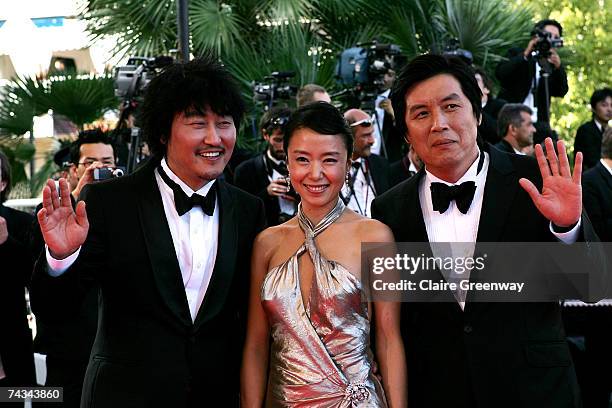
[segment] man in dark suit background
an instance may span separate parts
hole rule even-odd
[[[587,219],[581,216],[580,173],[581,155],[578,155],[575,172],[572,177],[562,141],[557,144],[561,155],[557,160],[550,138],[546,142],[548,159],[554,165],[547,167],[541,146],[536,146],[537,165],[533,159],[517,155],[508,155],[477,143],[477,128],[481,115],[481,95],[472,70],[460,60],[436,55],[423,55],[410,62],[399,76],[392,93],[393,104],[401,129],[426,166],[415,176],[391,189],[373,202],[372,216],[390,226],[397,242],[483,242],[562,241],[571,243],[579,239],[596,239]],[[580,403],[578,387],[563,329],[558,302],[544,303],[472,303],[468,301],[445,303],[403,303],[402,328],[408,362],[410,407],[444,407],[578,407]]]
[[[374,122],[367,113],[359,109],[350,109],[343,114],[349,125],[353,134],[352,166],[347,175],[347,180],[341,192],[341,196],[348,208],[366,217],[371,217],[370,207],[373,199],[384,192],[389,188],[389,165],[386,159],[378,155],[371,153],[371,149],[374,144]]]
[[[7,157],[0,149],[0,334],[0,387],[13,386],[36,386],[32,345],[32,333],[28,326],[25,289],[29,284],[32,271],[33,261],[28,245],[29,239],[29,230],[33,217],[29,214],[4,206],[11,189],[11,168]]]
[[[484,140],[492,144],[497,144],[504,135],[498,133],[497,120],[498,115],[501,109],[507,102],[504,100],[498,98],[494,98],[492,94],[493,84],[491,80],[482,68],[476,67],[474,69],[477,82],[482,93],[482,119],[478,128],[478,132]]]
[[[296,197],[290,194],[290,185],[287,178],[288,174],[286,162],[286,155],[283,147],[284,129],[291,112],[290,108],[274,107],[263,114],[260,123],[260,129],[267,146],[264,152],[240,164],[236,169],[233,183],[238,187],[262,199],[265,206],[268,227],[278,225],[293,217],[297,208]]]
[[[80,308],[74,310],[74,315],[69,320],[64,316],[51,316],[45,313],[45,304],[39,304],[36,291],[30,298],[32,310],[36,316],[37,332],[34,344],[36,351],[46,355],[46,377],[45,386],[63,387],[63,404],[65,408],[79,406],[84,378],[97,327],[98,307],[98,287],[94,284],[84,295]],[[65,178],[71,187],[71,200],[74,207],[81,191],[85,186],[94,182],[94,170],[102,168],[114,168],[117,158],[117,151],[108,134],[99,129],[80,131],[78,138],[69,146],[69,170]],[[32,233],[32,252],[39,255],[44,248],[44,242],[38,222],[35,218]],[[36,212],[43,208],[41,203]],[[50,406],[56,406],[53,402]]]
[[[593,168],[585,172],[583,179],[583,201],[585,209],[597,233],[602,241],[612,242],[612,128],[607,128],[602,137],[601,152],[601,159]]]
[[[513,154],[525,155],[532,149],[533,143],[533,135],[535,131],[531,117],[532,113],[531,109],[524,105],[520,104],[507,104],[500,110],[497,123],[498,127],[498,133],[502,136],[502,140],[494,145],[498,150]]]
[[[574,155],[578,152],[582,152],[584,157],[584,165],[585,169],[591,168],[597,165],[601,157],[602,135],[610,120],[612,120],[612,89],[608,88],[603,88],[594,92],[590,99],[590,104],[593,115],[592,120],[581,125],[577,132],[574,144]]]
[[[509,49],[507,59],[499,63],[496,69],[496,76],[500,82],[501,88],[498,97],[512,103],[520,103],[526,105],[534,111],[534,120],[537,131],[534,137],[534,143],[539,144],[547,137],[557,138],[556,134],[551,131],[549,124],[549,113],[546,106],[550,106],[550,97],[563,97],[569,91],[566,73],[558,53],[555,48],[551,48],[548,56],[542,59],[546,65],[550,65],[551,71],[548,82],[549,95],[547,100],[545,93],[545,86],[539,61],[533,55],[539,40],[538,36],[534,32],[525,50],[517,47]],[[562,26],[556,20],[547,19],[537,22],[533,29],[548,32],[552,39],[560,39],[563,33]]]
[[[84,384],[81,407],[147,407],[238,406],[240,356],[244,334],[250,251],[255,236],[264,226],[263,206],[260,200],[218,179],[231,156],[236,140],[236,129],[242,118],[244,106],[239,89],[230,74],[212,56],[201,60],[168,66],[149,83],[143,105],[143,130],[154,158],[133,174],[114,180],[86,186],[74,212],[70,203],[67,182],[60,180],[61,201],[51,180],[43,190],[43,208],[37,215],[48,249],[45,256],[38,261],[33,278],[33,286],[49,314],[71,316],[84,290],[96,282],[100,285],[99,323]]]

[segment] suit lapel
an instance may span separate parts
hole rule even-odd
[[[600,174],[604,181],[607,185],[610,190],[612,190],[612,175],[601,163],[600,161],[597,165],[597,170]]]
[[[196,317],[195,324],[196,331],[200,326],[218,313],[224,305],[233,280],[233,276],[235,271],[235,263],[237,255],[237,230],[234,202],[227,185],[221,181],[217,180],[218,185],[219,215],[219,227],[218,246],[214,269],[205,297]]]
[[[164,210],[161,195],[153,172],[158,162],[152,161],[134,176],[138,178],[136,184],[140,194],[138,201],[140,220],[147,249],[155,281],[162,298],[171,311],[183,324],[188,325],[192,324],[184,286],[170,231]]]
[[[419,196],[419,183],[426,173],[423,167],[417,174],[406,181],[403,196],[404,202],[401,208],[403,209],[397,214],[400,219],[399,225],[401,225],[399,232],[400,237],[396,237],[396,241],[403,242],[429,242],[420,203]]]
[[[490,156],[490,161],[486,181],[480,218],[478,227],[477,242],[494,242],[499,241],[508,214],[518,187],[518,180],[512,176],[514,170],[509,156],[493,148],[487,150]]]

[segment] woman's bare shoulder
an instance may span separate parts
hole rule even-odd
[[[391,230],[388,226],[381,222],[376,220],[363,217],[358,220],[358,234],[362,242],[394,242],[394,238],[393,234]]]

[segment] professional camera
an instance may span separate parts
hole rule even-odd
[[[377,95],[384,91],[384,75],[390,69],[397,69],[405,59],[401,54],[400,46],[393,44],[381,44],[374,40],[370,42],[357,44],[356,47],[346,49],[340,53],[339,59],[336,69],[336,77],[339,83],[348,89],[344,93],[350,90],[362,101],[366,100],[375,99]]]
[[[546,30],[540,29],[534,29],[531,34],[533,36],[537,36],[537,41],[534,47],[534,57],[538,58],[542,57],[547,58],[551,53],[551,48],[559,48],[563,47],[563,38],[552,38],[552,34]]]
[[[118,167],[116,168],[104,168],[94,169],[94,172],[93,176],[95,181],[100,181],[123,176],[125,172],[125,168]]]
[[[262,82],[252,82],[252,88],[255,102],[265,103],[271,108],[278,99],[288,100],[295,97],[297,93],[297,86],[291,84],[287,81],[295,76],[295,72],[272,72],[270,75],[266,76]]]
[[[142,96],[144,90],[154,76],[158,73],[160,69],[173,63],[173,57],[163,56],[150,58],[134,56],[129,58],[126,66],[117,67],[115,71],[115,95],[126,100],[130,100]]]
[[[450,56],[457,57],[461,59],[469,65],[473,65],[473,55],[470,51],[460,48],[459,47],[460,43],[458,39],[452,37],[446,44],[441,54],[445,56]]]

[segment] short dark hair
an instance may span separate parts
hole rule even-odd
[[[1,178],[0,182],[2,181],[6,182],[6,187],[0,194],[0,203],[4,203],[7,200],[11,190],[11,168],[8,157],[4,153],[1,149],[0,151],[0,160]]]
[[[213,54],[207,54],[201,58],[185,63],[177,63],[167,66],[160,74],[153,78],[147,87],[141,113],[144,137],[153,155],[159,157],[165,155],[168,141],[171,135],[172,124],[176,115],[194,110],[199,114],[204,114],[207,107],[219,115],[227,115],[232,116],[237,133],[245,110],[244,102],[239,87],[229,72],[218,60]]]
[[[286,127],[283,143],[285,152],[288,152],[288,147],[292,136],[297,130],[305,128],[310,129],[318,133],[326,135],[338,135],[342,140],[347,150],[347,158],[352,157],[353,145],[353,136],[350,127],[339,110],[327,102],[320,101],[305,105],[297,109],[290,117]]]
[[[396,119],[396,127],[402,136],[407,135],[407,127],[405,119],[406,111],[406,95],[410,88],[419,83],[435,76],[443,74],[448,74],[452,76],[459,82],[462,91],[471,104],[474,116],[479,121],[482,111],[481,100],[482,94],[475,78],[475,73],[473,69],[458,57],[437,55],[438,54],[425,54],[416,57],[403,68],[397,78],[391,92],[391,99]]]
[[[592,95],[590,99],[590,105],[594,110],[598,103],[603,101],[607,98],[612,96],[612,88],[606,88],[608,87],[597,90],[595,90]]]
[[[557,20],[551,19],[545,19],[538,21],[534,26],[534,28],[538,29],[543,30],[545,26],[550,25],[554,26],[558,28],[560,37],[564,36],[563,35],[563,29],[561,25]]]
[[[111,138],[111,134],[98,128],[91,130],[80,131],[78,137],[70,146],[70,160],[71,164],[76,165],[80,162],[80,158],[81,154],[80,147],[85,144],[94,144],[101,143],[110,145],[113,149],[113,155],[116,160],[117,154],[117,149]]]
[[[493,89],[493,82],[486,72],[481,67],[475,66],[473,68],[475,73],[480,75],[485,86],[491,93],[492,95]]]
[[[510,125],[516,127],[520,127],[523,120],[520,112],[524,112],[530,115],[534,114],[533,113],[532,109],[525,105],[517,103],[508,103],[503,106],[500,111],[498,115],[497,122],[497,131],[499,137],[503,138],[506,134]]]
[[[607,127],[602,136],[601,154],[601,158],[612,159],[612,127]]]
[[[307,84],[298,90],[296,98],[296,103],[297,107],[300,107],[312,102],[313,102],[314,94],[318,92],[321,93],[326,93],[326,89],[321,86],[316,84]]]
[[[273,107],[264,113],[260,121],[260,128],[268,134],[272,134],[276,129],[281,129],[284,133],[284,129],[292,112],[291,108],[283,107]]]

